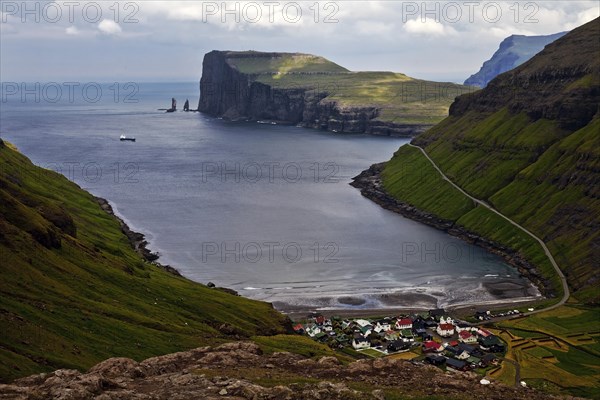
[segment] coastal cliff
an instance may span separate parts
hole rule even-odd
[[[274,53],[213,51],[205,55],[200,86],[201,95],[198,110],[213,116],[235,121],[268,121],[336,132],[357,133],[391,136],[412,136],[424,131],[446,116],[449,105],[457,94],[464,93],[465,87],[448,83],[442,84],[412,79],[404,75],[386,72],[374,73],[351,72],[340,66],[321,57],[296,53]],[[429,110],[422,110],[424,104]]]

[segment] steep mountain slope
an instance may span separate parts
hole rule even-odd
[[[498,75],[519,66],[530,59],[542,50],[547,45],[563,36],[568,32],[563,32],[552,35],[538,36],[513,35],[503,40],[498,49],[493,55],[490,60],[484,62],[482,66],[478,72],[470,76],[463,84],[472,86],[484,87],[493,79]]]
[[[95,198],[61,175],[37,167],[8,144],[0,141],[0,381],[57,368],[87,368],[106,358],[120,355],[137,359],[253,335],[284,333],[288,327],[288,319],[275,311],[270,304],[249,300],[195,283],[143,261],[133,249],[117,220],[102,209]]]
[[[600,301],[599,278],[596,269],[600,261],[600,126],[600,19],[596,19],[550,44],[539,54],[521,66],[494,79],[485,89],[470,95],[461,96],[451,105],[449,117],[427,132],[414,139],[413,143],[422,147],[449,178],[473,196],[483,199],[542,238],[553,253],[577,297],[582,301],[596,302]],[[481,208],[472,205],[447,217],[456,224],[495,240],[525,255],[534,263],[543,263],[538,251],[526,250],[527,244],[515,242],[516,233],[505,230],[505,224],[496,221]],[[404,164],[404,157],[414,157],[414,149],[401,149],[387,165],[384,174],[384,184],[390,193],[395,193],[402,201],[402,186],[411,167]],[[428,195],[417,190],[409,195],[418,208]],[[444,199],[438,204],[423,207],[436,214],[445,212]],[[547,276],[553,269],[540,266]]]
[[[461,85],[425,81],[411,78],[403,74],[390,72],[351,72],[340,66],[321,57],[306,54],[218,51],[212,51],[204,56],[201,84],[201,96],[198,109],[211,115],[233,120],[268,120],[339,132],[356,132],[383,135],[411,135],[423,131],[447,116],[448,108],[451,102],[456,96],[472,89]]]

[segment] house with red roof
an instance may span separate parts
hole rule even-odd
[[[424,353],[439,352],[443,351],[444,349],[443,345],[435,341],[424,341],[422,345],[422,350]]]
[[[464,330],[458,333],[459,338],[458,339],[460,342],[465,343],[475,343],[477,342],[477,338],[468,331]]]
[[[408,329],[412,329],[413,323],[412,319],[408,318],[400,318],[402,319],[398,319],[395,325],[395,328],[399,330]]]
[[[439,324],[436,330],[437,333],[442,337],[449,337],[453,336],[455,332],[455,328],[453,324],[449,324],[445,323],[446,324]]]

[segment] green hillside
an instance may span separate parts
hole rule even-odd
[[[296,53],[266,53],[249,51],[243,52],[228,52],[228,63],[233,66],[241,72],[247,74],[277,74],[300,73],[312,73],[316,72],[325,73],[339,73],[350,72],[345,68],[340,66],[322,57],[308,54]],[[265,57],[269,55],[273,56]]]
[[[87,368],[108,357],[123,356],[140,359],[222,341],[260,335],[280,334],[287,332],[288,320],[266,303],[246,299],[181,278],[143,261],[132,248],[118,221],[101,209],[94,197],[60,175],[37,167],[8,144],[0,141],[0,381],[59,368]]]
[[[530,230],[544,240],[564,272],[577,300],[594,303],[600,301],[598,266],[600,259],[600,115],[600,19],[596,19],[547,46],[543,51],[520,67],[499,76],[481,91],[460,97],[451,105],[449,118],[413,140],[414,144],[421,146],[450,179],[470,194],[485,201]],[[555,285],[556,292],[560,292],[558,282],[539,245],[526,235],[481,207],[476,207],[462,195],[449,189],[444,181],[436,183],[435,170],[423,170],[422,166],[427,160],[415,148],[402,148],[388,164],[384,173],[384,185],[389,192],[401,200],[427,210],[518,251],[537,266]],[[427,184],[413,182],[417,175]]]

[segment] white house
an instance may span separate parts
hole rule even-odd
[[[316,325],[310,325],[306,327],[306,333],[311,337],[313,337],[320,333],[321,333],[321,329]]]
[[[455,332],[455,328],[454,325],[445,323],[444,324],[440,323],[436,328],[436,332],[442,337],[449,337],[453,336]]]
[[[370,344],[369,340],[362,336],[357,337],[352,340],[352,345],[355,350],[370,348]]]
[[[378,321],[373,330],[378,333],[382,332],[386,332],[390,330],[391,328],[390,324],[387,322]]]
[[[439,323],[442,324],[454,324],[454,320],[450,317],[444,316],[442,316]]]
[[[361,319],[359,319],[354,321],[358,326],[362,328],[363,327],[368,326],[366,325],[371,325],[371,322],[367,320]]]

